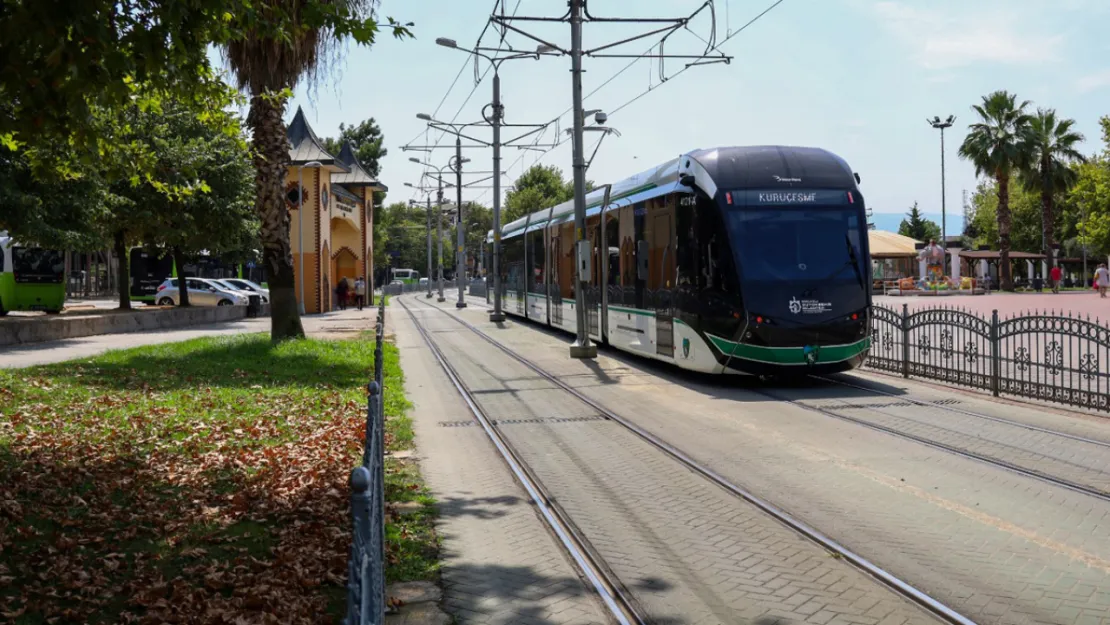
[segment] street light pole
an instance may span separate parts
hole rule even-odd
[[[426,212],[427,228],[427,270],[428,290],[425,298],[432,298],[432,234],[431,227],[432,223],[431,202],[430,194],[426,196],[427,206]]]
[[[456,304],[457,309],[467,308],[464,296],[464,288],[463,281],[465,274],[465,226],[462,203],[462,169],[464,161],[461,152],[461,137],[456,134],[456,149],[455,164],[457,201],[456,206],[456,222],[457,240],[456,263],[456,279],[458,290],[458,300]],[[495,180],[499,177],[495,174]]]
[[[492,223],[493,237],[492,262],[493,278],[493,309],[489,316],[489,320],[496,323],[505,321],[505,316],[502,310],[500,279],[501,221],[501,191],[500,187],[501,155],[500,125],[503,112],[500,96],[500,82],[497,63],[494,64],[492,115],[493,157],[493,169],[495,173],[493,179],[493,219]]]
[[[443,264],[443,235],[442,231],[443,219],[442,211],[443,197],[443,189],[442,176],[437,177],[438,182],[437,199],[437,216],[438,260],[438,272],[437,276],[438,284],[438,302],[445,302],[444,289]]]
[[[937,116],[932,120],[928,120],[932,127],[940,130],[941,136],[941,163],[942,185],[942,247],[945,253],[945,260],[947,263],[946,204],[945,165],[944,130],[952,126],[955,120],[955,115],[950,115],[947,119],[943,121]]]
[[[586,236],[585,163],[583,142],[584,124],[582,85],[582,20],[583,0],[570,0],[572,80],[573,117],[573,170],[577,284],[575,289],[576,311],[576,339],[570,348],[570,357],[583,359],[596,358],[598,348],[590,342],[588,322],[586,290],[589,280],[591,256]]]

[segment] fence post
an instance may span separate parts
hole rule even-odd
[[[991,354],[991,386],[992,394],[997,397],[1000,393],[1000,369],[1001,365],[998,312],[996,308],[992,313],[990,336]]]
[[[910,348],[908,322],[908,304],[903,303],[901,319],[902,341],[902,372],[904,378],[908,378],[910,374]]]

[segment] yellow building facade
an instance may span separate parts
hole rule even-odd
[[[291,217],[290,237],[297,283],[297,297],[305,312],[311,314],[331,311],[336,308],[335,287],[344,277],[352,284],[360,276],[366,280],[369,292],[373,291],[373,192],[387,190],[358,161],[353,146],[344,144],[338,156],[330,154],[308,124],[302,109],[298,109],[288,128],[290,159],[286,179],[286,201]]]

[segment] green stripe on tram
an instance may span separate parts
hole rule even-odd
[[[783,365],[801,365],[808,364],[804,347],[774,347],[760,346],[738,343],[707,333],[708,338],[725,354],[748,360]],[[870,336],[849,344],[818,346],[817,356],[814,364],[841,362],[857,356],[866,351],[870,346]]]

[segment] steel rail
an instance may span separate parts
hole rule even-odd
[[[835,554],[894,591],[946,622],[961,625],[976,625],[975,621],[963,615],[829,537],[782,509],[728,480],[708,467],[704,466],[680,450],[603,406],[562,381],[528,359],[502,344],[481,330],[452,312],[436,306],[432,306],[523,365],[612,421],[624,427],[640,438],[697,474],[733,495],[753,505],[806,538]]]
[[[1110,441],[1101,440],[1088,438],[1034,425],[954,407],[934,403],[888,392],[862,385],[824,376],[812,375],[811,377],[815,379],[886,396],[909,402],[919,406],[936,408],[965,415],[1005,424],[1025,429],[1089,444],[1110,448]]]
[[[1110,503],[1110,493],[1049,474],[988,456],[912,434],[891,427],[878,424],[859,418],[840,413],[827,407],[811,405],[797,400],[782,397],[767,391],[756,389],[747,389],[775,401],[788,403],[804,409],[852,423],[933,448],[951,453],[967,459],[973,460],[1041,481],[1099,499]],[[871,410],[899,418],[905,418],[883,412],[876,407]],[[855,404],[852,409],[858,409]]]
[[[536,505],[542,518],[601,598],[606,607],[621,625],[642,625],[651,622],[640,614],[639,608],[594,549],[588,543],[566,513],[554,502],[540,482],[502,435],[495,421],[489,418],[475,399],[473,393],[461,378],[408,305],[401,299],[397,299],[430,349],[432,354],[514,475]],[[422,311],[428,307],[419,307]]]

